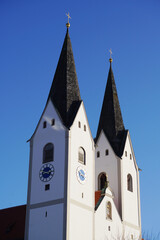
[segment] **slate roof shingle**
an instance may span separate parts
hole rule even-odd
[[[96,143],[97,141],[99,136],[102,128],[113,149],[117,156],[121,157],[123,153],[123,151],[125,140],[127,135],[127,131],[125,129],[123,121],[119,102],[118,97],[116,86],[112,69],[111,63],[110,62],[110,67],[104,97],[101,112],[96,138]]]
[[[64,125],[68,128],[72,125],[74,119],[80,105],[81,101],[80,93],[79,88],[78,82],[75,65],[72,48],[68,28],[67,29],[67,30],[63,45],[58,63],[54,77],[53,81],[47,101],[51,99],[60,116],[62,120]]]

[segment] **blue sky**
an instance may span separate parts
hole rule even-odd
[[[160,144],[159,136],[160,130],[160,111],[159,107],[160,99],[160,30],[160,0],[126,0],[74,1],[32,0],[24,1],[0,0],[0,70],[1,90],[0,98],[1,118],[0,131],[1,135],[0,142],[1,164],[0,209],[26,203],[29,159],[29,144],[25,142],[30,138],[40,117],[46,102],[66,32],[65,24],[67,20],[66,12],[70,11],[71,21],[70,34],[80,89],[81,95],[84,102],[93,137],[95,137],[109,68],[109,51],[111,47],[113,54],[113,69],[119,97],[125,127],[130,130],[133,145],[138,165],[143,170],[140,174],[142,226],[144,232],[159,232],[160,200],[159,180],[160,162],[159,152]]]

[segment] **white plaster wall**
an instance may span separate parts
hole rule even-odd
[[[62,240],[63,238],[63,204],[58,204],[56,205],[43,207],[41,208],[33,209],[30,211],[29,228],[29,236],[28,240]],[[46,212],[47,210],[47,217],[45,216]]]
[[[122,239],[120,238],[122,235],[122,227],[121,220],[117,211],[116,207],[112,198],[112,194],[110,190],[108,189],[106,189],[106,194],[107,194],[103,199],[101,203],[95,213],[95,240],[103,240]],[[112,220],[106,218],[106,206],[108,201],[112,202],[111,203],[112,209]],[[109,231],[108,227],[110,226],[110,231]],[[111,196],[108,196],[109,195]]]
[[[68,240],[71,240],[70,236],[74,236],[72,232],[77,221],[78,226],[80,222],[85,221],[86,226],[89,230],[89,236],[88,240],[92,238],[91,232],[93,232],[93,221],[94,217],[93,213],[94,205],[94,190],[95,184],[94,180],[95,166],[94,153],[95,155],[94,148],[94,143],[91,134],[86,115],[83,103],[82,102],[73,124],[70,131],[69,140],[69,156],[68,179],[68,223],[72,225],[67,227],[70,229]],[[77,178],[77,167],[82,167],[86,172],[86,180],[84,185],[80,183]],[[78,160],[78,153],[79,147],[83,147],[86,153],[86,164],[81,164]],[[81,123],[81,128],[78,127],[79,120]],[[73,205],[74,200],[75,207],[71,206],[71,200]],[[87,208],[88,208],[93,212],[89,213]],[[84,131],[84,125],[86,125],[86,131]],[[81,206],[81,210],[80,212],[78,206]],[[83,231],[81,227],[79,226],[81,230],[81,235]],[[86,221],[85,218],[85,211],[86,213]],[[83,198],[82,196],[83,193]]]
[[[140,235],[140,231],[139,230],[132,227],[131,227],[124,225],[124,238],[125,240],[129,240],[132,239],[132,236],[130,235],[134,235],[133,236],[133,240],[139,240],[137,239],[141,240],[142,239]]]
[[[96,145],[95,160],[95,187],[97,191],[98,189],[98,177],[101,172],[105,172],[108,176],[109,185],[111,188],[114,194],[114,201],[119,212],[120,210],[120,198],[121,200],[120,191],[120,171],[118,163],[118,161],[120,161],[115,155],[110,144],[107,139],[103,131],[102,131]],[[105,150],[108,149],[109,151],[109,155],[105,156]],[[98,159],[97,156],[97,151],[100,151],[100,156]]]
[[[70,212],[71,218],[70,216],[69,232],[70,230],[69,240],[92,240],[94,239],[93,224],[93,212],[85,209],[85,208],[78,206],[74,204],[71,204],[70,207]]]
[[[94,203],[94,145],[90,131],[88,123],[85,112],[83,102],[80,107],[76,117],[74,123],[71,128],[70,134],[69,155],[69,163],[70,161],[69,170],[69,175],[70,179],[69,184],[70,198],[87,205],[91,207],[93,207]],[[78,181],[76,173],[79,166],[81,166],[86,171],[87,177],[85,184],[82,184]],[[84,165],[79,162],[78,161],[78,151],[79,147],[83,147],[86,153],[86,164]],[[78,127],[78,121],[82,122],[81,123],[81,128]],[[84,131],[84,125],[86,125],[86,131]],[[84,196],[82,199],[82,192]]]
[[[49,101],[44,113],[41,119],[35,134],[33,137],[33,150],[32,159],[31,180],[31,197],[30,204],[33,204],[56,199],[63,198],[64,196],[64,180],[65,146],[65,130],[57,114],[51,101]],[[50,142],[54,144],[54,161],[49,163],[54,166],[55,172],[53,178],[48,182],[50,185],[50,190],[45,192],[45,185],[46,183],[41,181],[39,177],[39,171],[43,164],[43,147]],[[51,127],[51,119],[55,119],[55,125]],[[43,122],[47,120],[47,127],[43,129]]]
[[[129,136],[127,136],[126,142],[123,155],[122,158],[122,185],[123,203],[122,201],[123,221],[124,221],[128,222],[136,226],[139,226],[139,222],[138,205],[138,188],[137,183],[138,185],[137,178],[137,174],[138,174],[136,162],[134,160],[134,154],[132,151],[132,149],[129,140]],[[127,175],[130,174],[131,174],[133,182],[133,192],[127,190]],[[125,155],[125,151],[127,151],[127,158]],[[132,159],[130,159],[130,154],[132,155]]]

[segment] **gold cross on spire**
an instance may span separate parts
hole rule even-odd
[[[110,48],[109,53],[110,51],[110,57],[109,62],[111,63],[113,61],[112,56],[112,50]]]
[[[67,28],[71,27],[70,26],[69,19],[71,19],[69,12],[68,11],[68,15],[66,12],[66,16],[68,17],[68,22],[66,24]]]

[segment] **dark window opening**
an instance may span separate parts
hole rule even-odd
[[[98,150],[97,154],[97,158],[101,157],[100,156],[100,152]]]
[[[86,125],[84,125],[84,131],[86,131]]]
[[[51,123],[52,126],[55,125],[55,119],[53,119],[52,118]]]
[[[49,144],[46,144],[43,150],[43,163],[45,163],[53,161],[54,149],[54,145],[51,143],[47,143]]]
[[[101,190],[106,187],[107,187],[107,177],[105,173],[101,173],[103,174],[100,174],[99,179],[99,190]]]
[[[109,155],[109,150],[107,149],[106,148],[105,155]]]
[[[46,128],[47,126],[47,122],[45,120],[43,123],[43,128]]]
[[[50,188],[50,184],[46,184],[45,187],[45,191],[49,190]]]
[[[81,128],[81,122],[79,120],[78,125],[78,127]]]

